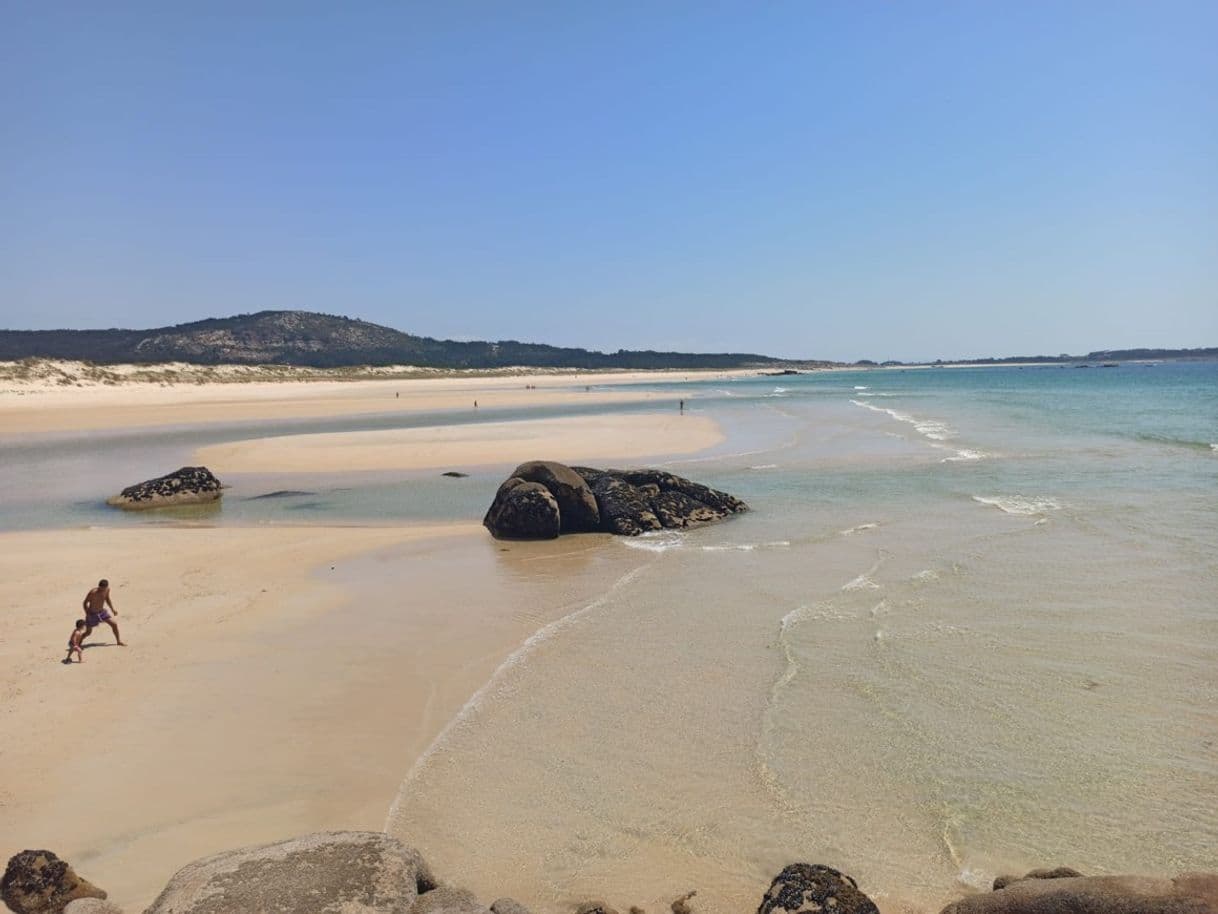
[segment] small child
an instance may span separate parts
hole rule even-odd
[[[79,662],[83,663],[83,654],[81,644],[81,640],[86,633],[87,629],[86,622],[82,619],[78,619],[75,624],[75,628],[70,637],[67,647],[67,656],[63,663],[71,663],[72,653],[76,654]]]

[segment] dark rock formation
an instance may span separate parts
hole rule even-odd
[[[553,495],[558,504],[561,518],[561,533],[596,531],[600,529],[600,515],[597,501],[586,481],[571,468],[559,463],[550,461],[529,461],[517,467],[512,476],[530,482],[541,484]]]
[[[512,500],[524,496],[513,494],[521,483],[539,485],[552,495],[558,507],[560,532],[599,531],[630,536],[665,528],[676,529],[713,521],[747,510],[747,505],[735,497],[663,471],[655,470],[603,470],[585,467],[566,467],[560,464],[536,461],[521,465],[500,488],[483,522],[499,538],[550,538],[549,523],[536,524],[531,521],[539,507],[530,503],[524,528],[512,524],[516,515],[505,510]],[[544,529],[540,535],[527,532],[535,526]]]
[[[419,853],[379,832],[324,832],[277,843],[226,852],[191,863],[177,872],[145,914],[226,914],[279,911],[297,914],[409,914],[421,893],[435,888],[435,881]]]
[[[107,893],[76,874],[70,865],[48,850],[25,850],[10,858],[0,884],[0,898],[15,914],[60,914],[68,903],[76,899],[89,898],[106,899]]]
[[[647,493],[616,476],[603,473],[590,477],[589,482],[600,507],[603,531],[619,535],[636,536],[642,533],[661,529],[663,525],[651,507]]]
[[[852,878],[827,866],[798,863],[787,866],[773,881],[758,909],[758,914],[771,914],[782,911],[803,914],[879,914],[878,908],[858,887]]]
[[[650,498],[650,507],[664,528],[681,528],[695,524],[711,522],[722,516],[712,508],[678,491],[662,491]]]
[[[652,470],[611,471],[607,473],[621,476],[625,481],[637,487],[654,486],[662,492],[677,492],[705,505],[720,516],[724,516],[746,510],[747,506],[740,500],[730,495],[664,471]]]
[[[457,471],[444,471],[441,475],[445,477],[454,478],[466,478],[469,474],[463,472]]]
[[[576,907],[575,914],[619,914],[614,908],[602,901],[597,900],[582,903]]]
[[[216,501],[221,497],[221,482],[205,467],[183,467],[172,473],[127,487],[118,495],[107,499],[107,504],[129,510],[136,510],[178,505],[200,504]]]
[[[561,524],[558,504],[553,495],[540,483],[525,482],[517,477],[511,477],[501,485],[482,522],[497,538],[522,539],[553,539],[559,535]]]
[[[529,910],[522,904],[509,897],[504,897],[498,899],[491,904],[490,909],[494,914],[530,914]]]
[[[972,896],[947,906],[940,914],[1218,914],[1218,874],[1183,874],[1173,879],[1133,876],[1068,876],[1034,875],[1053,871],[1034,871],[1021,879],[1003,882],[1003,887],[987,894]]]

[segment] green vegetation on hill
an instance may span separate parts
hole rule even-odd
[[[722,369],[783,364],[782,360],[749,353],[694,354],[690,353],[621,350],[609,353],[513,341],[485,342],[446,341],[417,336],[361,320],[302,311],[265,311],[253,314],[211,319],[151,330],[106,329],[102,330],[0,331],[0,361],[33,357],[82,360],[103,364],[179,361],[198,364],[277,364],[326,368],[357,365],[402,365],[462,369],[517,366],[594,369]]]

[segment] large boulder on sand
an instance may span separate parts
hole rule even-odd
[[[10,858],[0,884],[0,898],[15,914],[60,914],[72,900],[84,898],[106,899],[107,893],[76,874],[70,865],[48,850],[25,850]]]
[[[132,485],[122,490],[120,494],[107,499],[107,504],[129,510],[138,510],[179,505],[199,504],[217,501],[221,496],[222,487],[218,478],[205,467],[184,467],[166,475]]]
[[[534,461],[520,465],[511,477],[502,484],[482,523],[498,538],[551,538],[561,532],[600,531],[630,536],[666,528],[675,529],[711,522],[747,510],[747,504],[735,497],[661,470],[604,470],[585,467],[569,467],[549,461]],[[549,504],[539,493],[536,486],[548,493],[557,507],[557,518],[551,518]]]
[[[651,493],[645,492],[614,475],[601,473],[590,477],[592,489],[601,507],[602,528],[607,532],[619,535],[636,536],[642,533],[662,529],[663,525],[651,507],[650,499]]]
[[[1022,879],[1002,878],[996,882],[1002,886],[989,893],[971,896],[947,906],[940,914],[1218,914],[1218,874],[1181,874],[1173,879],[1136,876],[1053,876],[1054,871],[1035,871]]]
[[[527,482],[517,477],[512,477],[502,483],[482,522],[496,538],[517,539],[554,539],[560,534],[561,518],[558,502],[545,486],[539,483]]]
[[[554,497],[559,507],[562,533],[598,531],[600,527],[600,517],[597,501],[586,481],[577,473],[569,467],[553,461],[530,461],[518,466],[512,474],[513,477],[543,485]]]
[[[230,851],[196,861],[178,871],[145,914],[256,914],[260,912],[281,912],[293,914],[409,914],[420,893],[435,889],[436,882],[418,852],[379,832],[323,832],[276,843]]]
[[[758,914],[774,914],[778,912],[791,912],[795,914],[809,914],[825,912],[836,914],[879,914],[878,908],[858,887],[852,878],[828,866],[799,863],[786,866],[773,881],[758,909]]]

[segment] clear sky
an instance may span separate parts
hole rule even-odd
[[[601,349],[638,348],[751,351],[794,357],[901,359],[1089,351],[1098,348],[1218,345],[1218,2],[1162,2],[652,2],[118,3],[0,1],[0,328],[147,327],[266,309],[296,308],[346,314],[432,337],[523,340]]]

